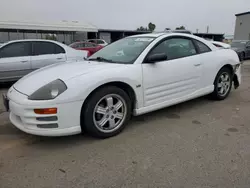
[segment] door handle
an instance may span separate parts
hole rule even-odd
[[[196,66],[196,67],[201,65],[201,63],[198,63],[193,65]]]
[[[64,59],[62,57],[58,57],[57,60],[59,60]]]
[[[29,61],[28,60],[25,60],[21,61],[21,63],[25,63]]]

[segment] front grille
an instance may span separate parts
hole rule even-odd
[[[36,120],[41,121],[57,121],[58,120],[57,116],[51,116],[49,117],[37,117]]]
[[[37,127],[40,128],[58,128],[58,124],[57,123],[53,123],[51,124],[37,124]]]

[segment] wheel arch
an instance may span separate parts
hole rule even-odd
[[[226,68],[228,68],[231,72],[233,77],[234,70],[232,65],[230,64],[226,64],[224,65],[218,70],[216,76],[215,74],[214,83],[215,83],[216,78],[218,74],[221,70],[221,69]]]
[[[91,96],[100,89],[104,87],[110,86],[114,86],[119,88],[126,92],[126,93],[129,97],[130,98],[132,103],[131,106],[132,104],[132,108],[133,110],[136,106],[136,101],[137,101],[136,97],[136,93],[132,86],[127,83],[120,81],[110,81],[112,82],[108,82],[101,85],[92,90],[88,95],[84,101],[82,105],[81,112],[81,116],[82,114],[82,113],[86,104]]]

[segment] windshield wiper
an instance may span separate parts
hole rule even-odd
[[[101,57],[98,57],[94,58],[90,58],[86,60],[92,61],[96,61],[109,62],[113,63],[114,61]]]

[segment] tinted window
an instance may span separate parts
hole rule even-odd
[[[208,46],[203,43],[199,41],[195,40],[195,42],[199,49],[199,52],[202,53],[210,52],[211,50]]]
[[[155,54],[161,53],[165,53],[167,55],[167,59],[170,60],[184,57],[191,56],[197,54],[193,43],[191,40],[183,38],[172,38],[164,41],[157,45],[150,53],[150,55]]]
[[[65,53],[64,49],[61,47],[53,43],[49,42],[33,42],[33,54],[35,55],[39,55],[54,54]]]
[[[61,46],[57,45],[56,46],[55,44],[56,48],[55,52],[56,54],[65,53],[65,51]]]
[[[0,49],[0,57],[15,57],[30,56],[31,54],[31,50],[30,46],[31,47],[29,42],[15,42],[17,43],[13,43],[3,47],[3,48]]]

